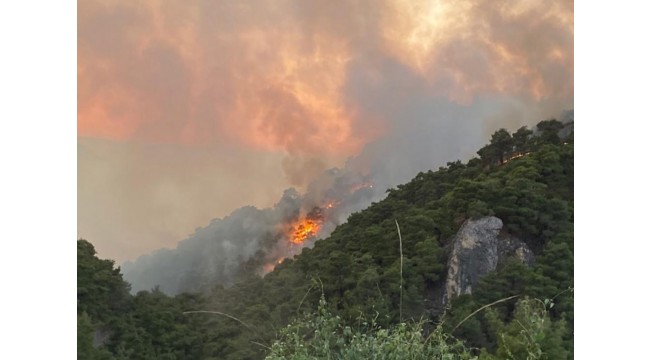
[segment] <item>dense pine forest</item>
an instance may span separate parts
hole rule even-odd
[[[573,124],[546,119],[531,129],[523,127],[512,134],[503,128],[493,134],[490,143],[477,151],[478,156],[465,163],[456,160],[435,171],[421,173],[407,183],[389,190],[385,199],[349,217],[348,221],[293,259],[287,259],[264,277],[253,274],[229,287],[217,286],[204,292],[170,297],[156,289],[132,294],[113,261],[99,259],[91,242],[81,239],[77,243],[77,342],[79,359],[397,359],[526,359],[573,359]],[[534,255],[534,262],[504,261],[472,288],[471,294],[460,295],[443,304],[438,301],[445,280],[454,236],[467,220],[493,215],[504,222],[500,236],[520,239]]]

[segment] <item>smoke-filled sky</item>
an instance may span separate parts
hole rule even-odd
[[[93,242],[101,256],[122,262],[161,247],[171,247],[201,226],[244,205],[271,207],[290,185],[302,191],[326,169],[352,163],[371,168],[387,184],[408,180],[415,173],[457,159],[467,160],[499,126],[512,130],[557,115],[573,106],[573,1],[511,0],[426,1],[422,0],[324,1],[281,0],[275,1],[134,1],[79,0],[78,5],[78,235]]]

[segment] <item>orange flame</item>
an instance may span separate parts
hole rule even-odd
[[[289,230],[289,241],[293,244],[301,244],[309,238],[317,235],[325,219],[322,207],[315,207],[304,217],[299,219],[290,225]],[[334,203],[330,203],[333,208]]]
[[[290,253],[302,246],[305,241],[318,235],[327,215],[340,204],[340,201],[335,199],[326,199],[322,207],[318,206],[314,207],[309,213],[298,218],[297,220],[280,225],[280,230],[286,237],[294,250],[289,250]],[[288,254],[285,254],[273,260],[269,260],[269,262],[263,266],[262,274],[265,274],[273,270],[275,267],[283,262]],[[360,189],[373,187],[374,183],[370,181],[353,184],[348,190],[350,195]]]
[[[307,239],[316,235],[320,229],[322,222],[314,219],[306,218],[300,220],[292,226],[292,233],[289,241],[294,244],[301,244]]]

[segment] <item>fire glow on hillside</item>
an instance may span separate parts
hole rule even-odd
[[[285,250],[280,254],[271,262],[266,263],[262,268],[262,275],[272,271],[278,265],[282,263],[285,259],[298,253],[301,248],[309,244],[309,240],[313,240],[317,238],[326,221],[332,221],[338,205],[342,203],[342,198],[333,197],[325,200],[322,206],[315,206],[308,213],[299,216],[295,219],[286,223],[280,224],[279,231],[282,235],[288,246],[284,247]],[[370,181],[352,184],[346,191],[346,195],[350,195],[362,189],[373,188],[374,184]]]
[[[325,215],[321,207],[314,207],[306,216],[299,219],[290,225],[290,234],[288,237],[291,244],[303,244],[308,239],[316,236],[325,220]]]
[[[289,241],[294,244],[302,244],[308,238],[315,236],[318,232],[322,224],[322,221],[313,220],[308,218],[306,218],[299,221],[293,226],[294,230]]]

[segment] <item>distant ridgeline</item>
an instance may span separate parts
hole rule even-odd
[[[80,359],[261,359],[268,355],[279,331],[298,316],[315,312],[322,296],[327,302],[330,312],[357,331],[363,328],[362,318],[370,315],[379,326],[390,328],[403,321],[423,318],[434,323],[444,320],[442,329],[483,359],[523,356],[535,352],[549,359],[573,358],[573,124],[572,120],[564,123],[554,120],[541,121],[533,130],[522,128],[511,134],[502,128],[493,134],[490,143],[478,151],[479,156],[465,163],[452,162],[437,170],[419,174],[410,182],[389,190],[386,198],[351,216],[326,239],[316,242],[313,248],[304,248],[301,254],[280,264],[263,278],[252,274],[229,287],[217,286],[208,293],[168,296],[155,289],[130,295],[129,287],[112,261],[98,259],[91,244],[84,240],[78,240],[78,350]],[[534,313],[522,311],[532,302],[525,299],[539,299],[541,310],[530,324],[537,324],[539,337],[530,338],[516,326]],[[402,255],[396,225],[400,226]],[[424,326],[425,335],[434,327]],[[489,303],[487,308],[469,316]],[[313,337],[303,334],[305,342]]]

